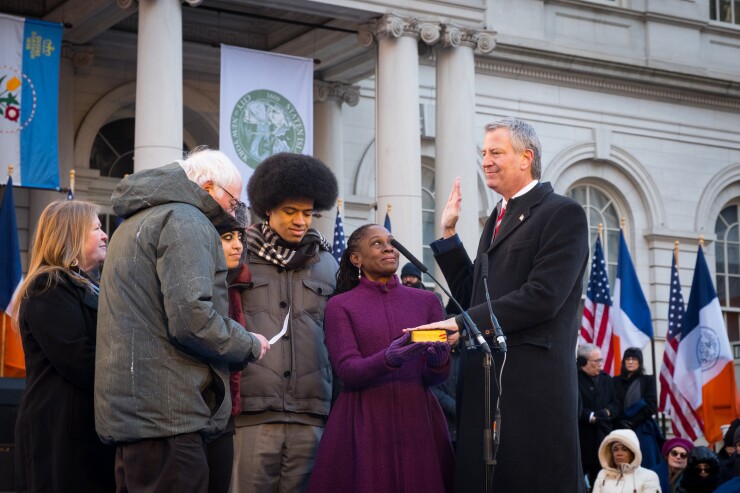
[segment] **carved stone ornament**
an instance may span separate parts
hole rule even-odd
[[[365,47],[371,46],[374,41],[386,39],[391,37],[396,38],[403,36],[410,36],[421,40],[425,43],[430,45],[436,43],[440,37],[440,27],[439,23],[424,21],[414,18],[402,18],[392,14],[388,14],[360,26],[358,32],[358,36],[360,44]]]
[[[393,14],[388,14],[360,26],[358,36],[360,44],[365,47],[371,46],[373,42],[391,37],[412,36],[420,40],[420,53],[424,54],[421,46],[425,45],[436,48],[440,48],[466,46],[475,50],[480,53],[488,53],[495,48],[495,31],[482,30],[471,27],[459,26],[449,23],[420,20],[416,18],[403,18]]]
[[[314,97],[316,101],[324,102],[333,99],[343,102],[353,107],[357,105],[359,101],[359,86],[355,86],[339,83],[341,82],[327,82],[318,80],[314,80]]]

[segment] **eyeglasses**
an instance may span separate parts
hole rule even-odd
[[[230,192],[220,185],[216,184],[219,188],[225,192],[230,198],[229,205],[227,212],[232,213],[236,211],[237,209],[245,204],[232,195]]]
[[[675,450],[671,450],[669,454],[673,457],[677,457],[682,459],[686,459],[687,457],[687,453],[683,452],[680,452]]]
[[[709,474],[710,472],[710,466],[704,466],[700,465],[695,469],[701,474]]]
[[[604,359],[603,358],[599,358],[597,359],[590,359],[587,361],[598,363],[603,363]]]

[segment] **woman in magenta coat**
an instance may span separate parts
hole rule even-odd
[[[389,243],[392,237],[386,229],[377,225],[364,225],[351,235],[338,270],[336,295],[328,301],[325,314],[326,343],[333,368],[344,387],[331,411],[319,448],[308,492],[328,491],[430,493],[452,491],[454,458],[444,415],[430,388],[444,381],[450,372],[450,348],[447,342],[413,343],[403,329],[441,320],[444,316],[439,302],[432,292],[402,286],[397,275],[399,253]]]

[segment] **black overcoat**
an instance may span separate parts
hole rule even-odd
[[[490,343],[492,328],[483,290],[480,257],[488,256],[488,281],[493,309],[507,338],[508,348],[500,404],[502,420],[500,444],[494,476],[494,491],[498,493],[534,492],[577,493],[583,489],[577,427],[577,386],[574,359],[578,326],[578,309],[582,291],[582,280],[589,253],[587,223],[583,208],[571,199],[555,194],[549,183],[541,183],[522,196],[509,200],[506,213],[495,240],[491,241],[498,208],[493,211],[483,230],[475,263],[471,262],[462,246],[435,256],[454,295],[471,293],[469,313]],[[462,350],[458,393],[458,436],[455,490],[467,493],[484,491],[485,467],[482,459],[484,419],[482,354],[476,350]],[[494,357],[496,375],[501,368],[502,357],[499,353]],[[492,378],[491,392],[495,403],[498,392]]]
[[[614,419],[621,413],[621,409],[616,399],[611,376],[602,371],[595,377],[591,377],[582,371],[578,371],[578,386],[582,405],[579,411],[579,420],[578,425],[582,459],[582,464],[586,467],[601,468],[598,456],[598,449],[604,438],[612,431]],[[596,422],[590,423],[591,413],[608,410],[608,417],[598,414]]]
[[[41,275],[29,292],[29,298],[22,301],[19,319],[27,371],[26,386],[21,399],[16,426],[16,491],[49,492],[115,492],[114,465],[115,449],[102,444],[94,429],[93,390],[98,297],[92,290],[64,273],[62,281],[44,292],[40,292],[47,279]]]

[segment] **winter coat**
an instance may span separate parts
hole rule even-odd
[[[456,393],[457,382],[459,373],[459,349],[456,347],[451,349],[451,367],[449,376],[445,381],[431,389],[438,401],[445,415],[450,436],[451,441],[455,444],[457,433],[457,421],[456,412],[457,408]]]
[[[578,384],[582,407],[579,411],[578,429],[582,463],[585,467],[594,467],[594,475],[599,463],[598,450],[602,440],[613,430],[613,420],[621,410],[615,398],[613,385],[611,377],[602,371],[595,377],[588,376],[585,372],[578,370]],[[593,412],[596,421],[592,423],[590,419]]]
[[[589,253],[587,223],[583,208],[573,200],[554,193],[550,183],[541,183],[523,195],[509,200],[506,213],[495,239],[491,241],[498,213],[495,209],[483,229],[474,264],[461,244],[445,253],[432,244],[436,259],[453,293],[470,315],[484,336],[493,345],[493,331],[484,291],[481,257],[488,257],[488,281],[493,310],[507,338],[508,352],[503,374],[501,406],[501,436],[493,482],[495,492],[527,492],[576,493],[583,488],[577,428],[578,387],[573,355],[576,344],[583,276]],[[482,491],[485,484],[485,465],[483,461],[484,395],[482,351],[467,349],[462,343],[458,392],[458,427],[455,487],[458,492]],[[492,410],[499,392],[494,382],[503,361],[502,354],[495,354],[491,382]],[[532,464],[536,464],[538,474],[532,474]]]
[[[606,437],[599,448],[599,458],[602,468],[597,477],[593,487],[592,493],[661,493],[659,478],[655,472],[640,466],[642,458],[637,437],[632,430],[615,430]],[[630,464],[623,464],[619,467],[615,465],[612,456],[611,448],[614,443],[621,443],[635,454]]]
[[[454,457],[443,414],[438,403],[428,388],[445,380],[450,370],[450,361],[437,367],[430,367],[423,352],[395,367],[388,364],[385,355],[390,343],[403,334],[403,329],[443,320],[442,307],[432,293],[401,285],[397,276],[386,283],[374,282],[363,277],[358,286],[331,299],[326,310],[327,341],[333,364],[345,387],[336,402],[319,445],[308,493],[444,493],[452,491]]]
[[[115,449],[101,443],[94,429],[93,393],[98,297],[87,285],[67,274],[63,274],[59,283],[44,291],[48,277],[42,274],[28,290],[28,297],[21,300],[19,322],[27,369],[26,386],[20,402],[16,424],[16,492],[106,492],[115,490],[114,469]]]
[[[261,334],[269,340],[280,332],[290,309],[287,332],[271,346],[270,351],[258,362],[250,363],[242,373],[241,384],[242,416],[237,417],[237,426],[282,421],[282,413],[286,412],[323,417],[328,417],[332,395],[332,371],[324,338],[324,311],[327,300],[335,292],[337,264],[331,253],[321,250],[304,267],[288,270],[271,263],[251,252],[247,253],[247,263],[252,276],[242,293],[242,307],[246,323],[250,330]],[[303,423],[323,425],[323,419]]]
[[[112,197],[114,211],[125,219],[111,239],[101,281],[95,390],[95,416],[97,433],[107,443],[127,442],[198,432],[207,440],[224,430],[231,411],[231,399],[228,391],[229,363],[239,364],[260,354],[260,342],[236,322],[228,318],[227,269],[220,237],[213,223],[231,219],[211,196],[188,178],[181,166],[174,164],[135,173],[119,182]]]
[[[719,483],[719,462],[717,456],[712,450],[705,446],[697,446],[689,452],[688,461],[677,490],[677,493],[712,493],[717,487]],[[707,477],[700,475],[697,468],[701,464],[705,464],[709,466],[709,474]]]

